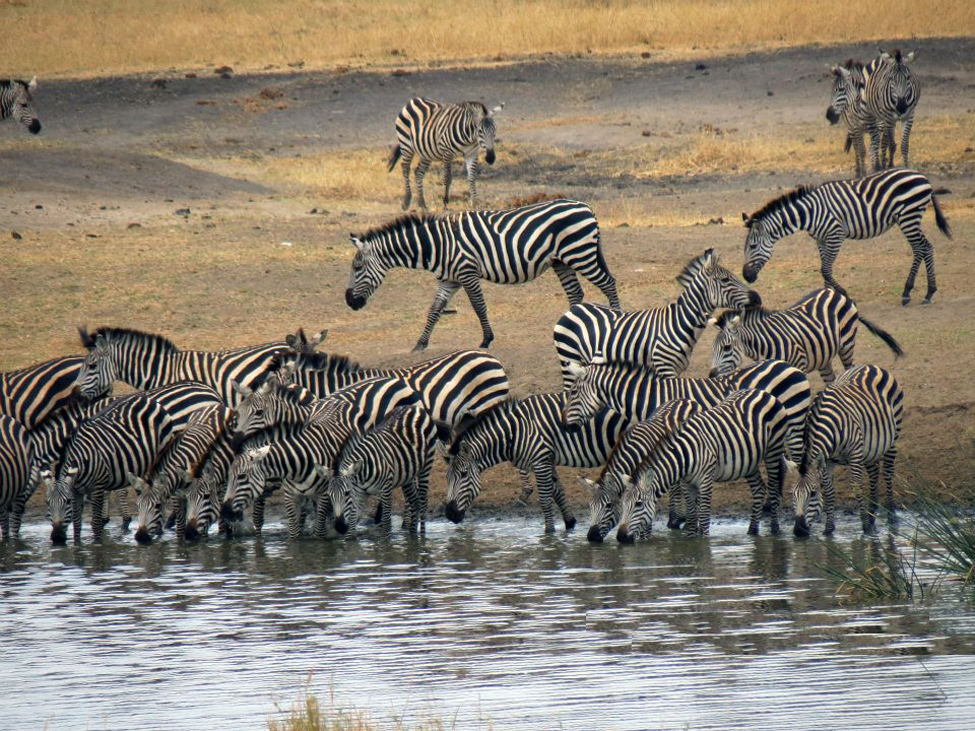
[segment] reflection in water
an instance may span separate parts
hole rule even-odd
[[[8,728],[157,728],[262,729],[275,701],[288,701],[311,670],[313,691],[336,694],[382,717],[432,713],[470,729],[484,716],[498,729],[724,729],[770,727],[955,729],[967,727],[975,712],[969,681],[975,659],[913,656],[970,653],[975,637],[974,601],[947,588],[935,602],[914,607],[844,605],[816,567],[837,562],[823,540],[743,536],[743,523],[716,523],[710,540],[664,535],[634,546],[590,545],[581,534],[539,536],[532,521],[506,520],[453,525],[433,521],[426,537],[395,536],[392,541],[284,541],[270,525],[264,538],[185,545],[165,540],[140,548],[126,538],[51,548],[44,524],[25,526],[23,542],[0,547],[0,639],[6,655],[0,667],[0,717]],[[865,558],[882,546],[856,536],[853,523],[837,530],[836,544]]]

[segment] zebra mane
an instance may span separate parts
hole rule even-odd
[[[368,230],[357,237],[361,241],[366,241],[387,234],[395,233],[407,227],[416,227],[443,222],[448,222],[453,229],[457,229],[457,218],[451,214],[443,215],[425,213],[410,213],[399,216],[392,220]]]
[[[351,373],[361,370],[360,364],[345,355],[338,355],[322,352],[301,354],[298,362],[301,370],[307,370],[326,371],[332,373]]]
[[[448,451],[448,455],[452,457],[458,454],[461,444],[471,432],[490,419],[495,419],[498,415],[509,414],[522,403],[522,399],[511,395],[489,408],[475,415],[466,413],[454,429]]]
[[[84,325],[78,328],[82,343],[85,348],[93,348],[98,337],[101,336],[107,340],[123,340],[138,341],[153,345],[159,350],[172,354],[180,352],[179,348],[174,343],[164,336],[127,328],[113,327],[101,327],[90,333]]]
[[[488,116],[488,109],[483,103],[476,101],[464,101],[456,104],[457,107],[467,110],[478,112],[483,116]]]
[[[201,477],[212,462],[218,451],[221,440],[226,440],[230,443],[232,436],[231,430],[237,413],[231,410],[229,413],[223,412],[220,417],[220,422],[209,447],[189,468],[189,472],[196,478]]]
[[[802,198],[807,194],[817,189],[819,185],[799,185],[794,189],[776,198],[769,201],[760,209],[751,215],[748,220],[747,225],[766,216],[777,212]]]
[[[709,248],[702,254],[691,259],[677,276],[675,280],[683,286],[686,286],[698,272],[702,270],[706,258],[710,256],[715,256],[713,248]]]

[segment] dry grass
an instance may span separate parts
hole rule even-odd
[[[79,75],[225,64],[252,69],[301,62],[314,67],[373,63],[403,65],[451,60],[501,60],[541,53],[570,54],[643,50],[666,55],[808,43],[857,42],[900,37],[961,36],[975,34],[975,6],[966,0],[918,3],[914,0],[892,0],[882,3],[850,3],[843,0],[812,0],[808,2],[773,2],[766,0],[605,0],[596,3],[583,0],[500,0],[462,5],[444,0],[338,0],[288,0],[272,3],[256,0],[139,0],[80,3],[75,0],[26,0],[0,3],[0,22],[17,32],[5,34],[4,49],[10,74]]]

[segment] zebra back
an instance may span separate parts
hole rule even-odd
[[[47,416],[72,400],[74,390],[86,359],[80,356],[63,356],[17,370],[0,374],[0,412],[15,419],[27,428],[32,429]],[[107,391],[90,393],[90,398],[101,398]]]

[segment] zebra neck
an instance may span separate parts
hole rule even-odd
[[[613,410],[629,419],[647,419],[656,407],[656,379],[645,370],[634,368],[609,374],[601,382],[600,395],[605,407]]]
[[[666,318],[670,329],[679,331],[683,333],[689,346],[693,347],[707,323],[715,308],[715,304],[709,301],[706,287],[702,279],[696,278],[683,289],[675,302],[670,304],[665,308]]]
[[[471,447],[474,453],[474,460],[481,472],[503,462],[514,461],[516,454],[516,443],[522,430],[518,428],[518,424],[509,412],[502,413],[493,414],[490,424],[484,423],[484,428],[470,439]]]
[[[431,219],[412,225],[405,225],[394,231],[385,233],[376,243],[379,256],[391,267],[397,266],[407,268],[422,269],[436,273],[440,273],[444,266],[450,259],[449,251],[453,242],[453,233],[447,220]]]
[[[788,236],[798,231],[808,228],[810,221],[808,209],[809,192],[802,196],[783,205],[768,216],[763,223],[775,233],[774,240]]]

